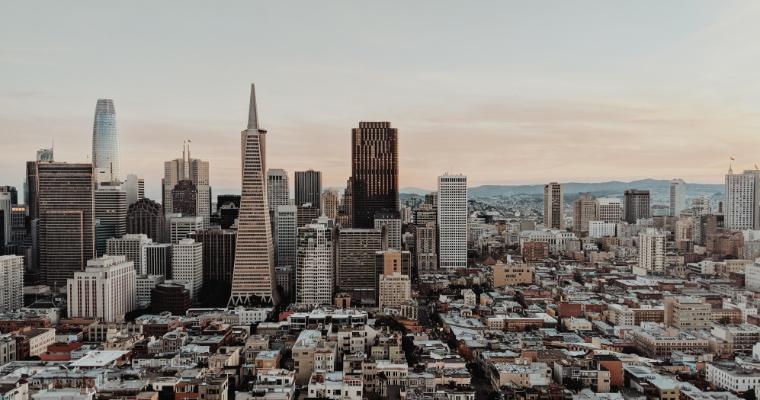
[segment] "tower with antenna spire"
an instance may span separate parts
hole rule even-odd
[[[211,199],[209,181],[209,162],[202,160],[191,158],[190,146],[191,140],[187,139],[183,141],[182,152],[182,157],[164,162],[164,177],[162,181],[162,202],[165,214],[170,214],[175,212],[172,197],[172,192],[181,181],[192,181],[197,190],[197,194],[195,207],[195,212],[191,214],[187,214],[184,216],[198,216],[203,217],[204,226],[208,226],[210,222],[210,217]]]
[[[275,305],[280,301],[276,285],[272,236],[266,189],[266,130],[259,129],[255,92],[255,86],[251,84],[250,102],[247,129],[241,132],[241,159],[242,186],[237,238],[230,301],[229,306],[250,305],[265,303]]]

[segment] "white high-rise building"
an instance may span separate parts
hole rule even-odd
[[[125,256],[127,261],[132,261],[138,275],[146,274],[145,257],[146,259],[145,246],[153,242],[146,234],[127,234],[119,238],[112,238],[107,240],[106,245],[106,254],[116,256]]]
[[[439,263],[441,268],[467,268],[467,222],[468,217],[467,196],[467,177],[463,175],[443,175],[438,177],[437,218],[439,230]]]
[[[601,221],[589,221],[589,238],[596,239],[606,237],[612,237],[616,236],[616,229],[617,223]]]
[[[208,226],[210,218],[210,210],[211,206],[209,180],[209,162],[191,158],[190,153],[189,142],[183,143],[183,157],[178,159],[164,162],[165,173],[163,181],[163,201],[164,213],[169,214],[173,212],[172,196],[172,191],[177,184],[183,180],[190,180],[196,186],[197,192],[195,216],[202,217],[204,227]]]
[[[760,227],[760,212],[758,212],[758,203],[760,187],[760,171],[754,170],[746,170],[741,174],[734,174],[732,169],[729,169],[728,173],[725,177],[725,193],[724,224],[726,229],[735,229],[739,230],[752,229],[756,227]]]
[[[333,250],[331,229],[324,223],[314,223],[298,229],[298,236],[296,260],[296,303],[300,305],[331,305],[333,300],[332,291],[334,283]]]
[[[670,215],[675,217],[679,216],[681,212],[685,207],[686,202],[685,201],[686,183],[681,179],[674,179],[670,181]]]
[[[6,312],[18,310],[23,306],[24,267],[24,261],[22,256],[10,255],[4,255],[0,257],[0,312]]]
[[[286,171],[282,169],[269,169],[267,172],[267,193],[268,205],[271,212],[275,212],[279,206],[284,206],[289,204],[289,179]]]
[[[165,276],[161,275],[138,275],[136,278],[136,300],[138,308],[145,308],[149,306],[151,301],[151,290],[165,281]]]
[[[179,214],[171,214],[167,216],[169,229],[169,235],[171,243],[176,243],[185,238],[187,238],[190,233],[203,229],[203,217],[194,217],[190,216],[186,217]]]
[[[203,284],[203,244],[191,239],[183,239],[173,245],[172,254],[172,280],[179,281],[185,282],[193,299],[197,299]]]
[[[665,272],[665,261],[666,255],[665,253],[666,237],[664,233],[653,228],[649,228],[639,233],[638,264],[639,268],[646,270],[648,274],[659,274]]]
[[[124,320],[124,315],[136,308],[136,274],[132,261],[126,261],[125,256],[104,256],[88,261],[86,270],[74,272],[74,279],[67,279],[68,315],[72,318],[97,318],[107,322],[119,322]]]
[[[144,198],[144,179],[139,177],[134,174],[128,174],[126,178],[122,185],[122,189],[126,192],[126,196],[127,208],[131,205]]]
[[[617,223],[621,220],[622,216],[622,211],[621,200],[617,198],[597,198],[598,209],[598,220],[611,223]]]
[[[293,205],[285,205],[277,207],[275,217],[276,221],[275,226],[276,230],[275,234],[276,238],[277,266],[283,267],[288,266],[294,267],[296,260],[297,224],[297,206]]]

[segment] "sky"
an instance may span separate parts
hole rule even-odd
[[[35,150],[55,144],[56,161],[81,162],[89,160],[95,103],[98,98],[114,98],[120,132],[122,174],[135,173],[145,178],[148,195],[157,198],[164,161],[181,156],[182,141],[191,138],[193,156],[211,162],[211,183],[217,193],[240,189],[240,131],[246,128],[249,84],[256,82],[260,123],[268,132],[268,166],[293,172],[310,168],[323,171],[323,186],[343,186],[350,173],[350,130],[361,121],[390,121],[399,130],[401,187],[435,188],[437,176],[445,172],[468,174],[469,185],[682,178],[689,182],[720,183],[733,156],[735,170],[760,163],[760,23],[760,2],[682,0],[613,2],[601,1],[518,1],[403,1],[365,2],[347,1],[217,2],[185,1],[78,2],[28,1],[3,2],[0,12],[0,184],[22,185],[25,161],[34,159]]]

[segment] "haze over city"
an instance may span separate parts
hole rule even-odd
[[[454,2],[360,4],[349,2],[282,4],[236,2],[221,5],[198,2],[106,4],[94,1],[71,4],[50,1],[31,7],[22,3],[4,5],[0,18],[0,129],[3,139],[0,179],[21,187],[24,162],[54,141],[57,160],[83,163],[89,157],[94,99],[114,98],[120,132],[123,170],[145,177],[147,193],[157,195],[163,161],[180,156],[183,140],[192,139],[193,155],[211,161],[210,178],[215,188],[239,188],[239,133],[246,116],[247,83],[256,80],[260,95],[266,98],[259,111],[262,126],[269,130],[269,165],[294,170],[317,168],[323,171],[324,186],[343,186],[350,171],[350,130],[361,121],[391,121],[400,132],[400,187],[435,188],[435,177],[443,171],[468,173],[470,185],[619,180],[680,177],[690,182],[721,183],[731,155],[741,169],[760,161],[755,150],[760,144],[759,50],[751,38],[760,36],[758,2],[676,1],[656,4],[649,2],[605,3],[552,3],[486,2],[475,6]]]

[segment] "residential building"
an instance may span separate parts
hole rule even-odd
[[[555,182],[544,185],[544,227],[551,229],[564,229],[564,189],[562,185]]]
[[[332,230],[324,223],[314,223],[298,229],[297,249],[295,266],[296,304],[309,306],[330,305],[333,300],[332,291],[334,283],[333,264]]]
[[[685,330],[704,329],[710,326],[711,320],[712,306],[708,303],[704,302],[697,298],[685,296],[678,296],[674,297],[666,297],[663,301],[665,322],[668,326],[672,326],[681,330]]]
[[[639,234],[638,263],[638,267],[650,274],[662,274],[665,270],[665,263],[666,257],[665,250],[666,238],[664,233],[653,228],[649,228]]]
[[[0,255],[0,312],[8,312],[20,309],[23,305],[24,269],[24,261],[22,256],[12,255]]]
[[[444,268],[467,268],[467,218],[468,214],[467,201],[467,177],[463,175],[443,175],[438,177],[438,191],[437,202],[438,249],[439,267]]]
[[[622,217],[622,208],[621,204],[620,199],[614,198],[597,198],[597,205],[598,219],[605,222],[612,223],[617,223],[621,221]]]
[[[734,174],[731,167],[725,177],[725,220],[724,224],[727,229],[735,229],[739,230],[748,229],[756,229],[760,227],[760,212],[758,212],[758,199],[760,191],[760,171],[754,170],[746,170],[740,174]]]

